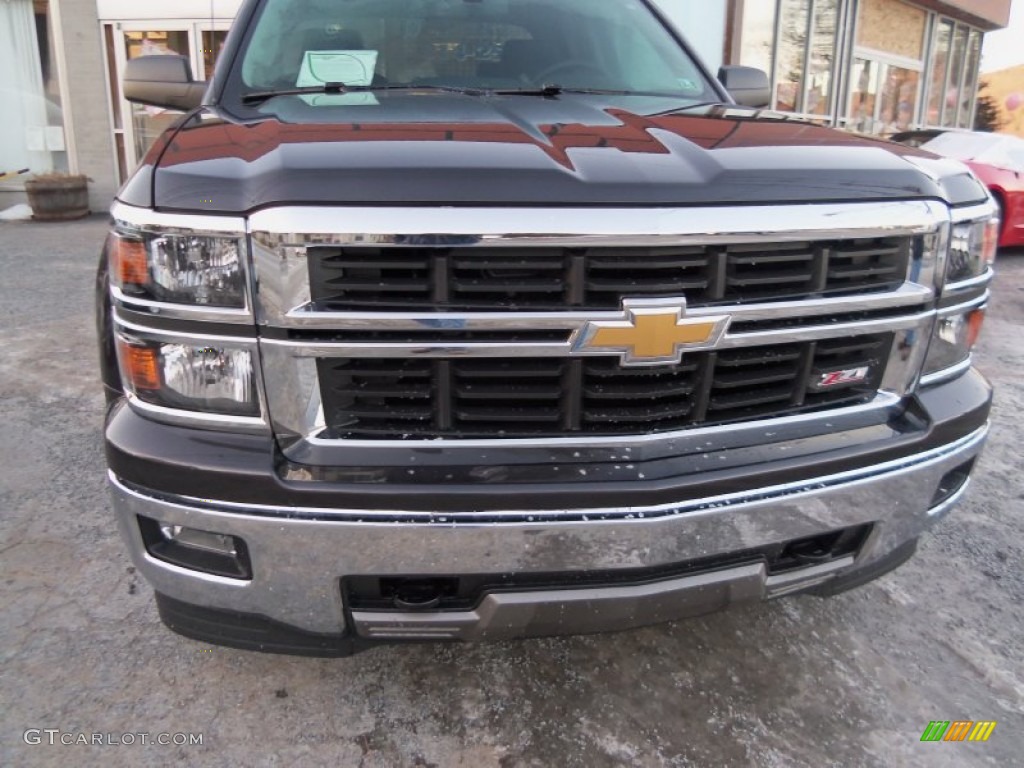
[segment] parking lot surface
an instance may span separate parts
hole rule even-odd
[[[101,436],[103,402],[97,377],[92,298],[95,263],[107,223],[99,217],[72,224],[0,224],[0,765],[148,765],[261,766],[573,766],[999,766],[1020,765],[1024,746],[1024,457],[1024,252],[1003,252],[977,366],[997,385],[992,434],[967,500],[926,539],[914,560],[879,581],[831,600],[799,596],[666,626],[608,635],[469,646],[435,645],[384,647],[346,659],[322,660],[270,656],[207,646],[172,634],[161,626],[148,587],[133,570],[108,510]],[[930,720],[994,720],[998,723],[987,743],[922,743],[919,738]],[[202,745],[82,744],[60,745],[62,733],[118,741],[125,734],[201,734]],[[58,729],[53,746],[46,733],[25,732]]]

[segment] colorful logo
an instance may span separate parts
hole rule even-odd
[[[981,742],[988,741],[997,723],[996,721],[930,721],[919,740],[932,742],[941,741],[977,741]]]
[[[589,321],[576,335],[573,345],[573,355],[618,355],[622,366],[654,365],[668,363],[679,363],[684,351],[706,350],[714,348],[723,336],[731,318],[726,315],[687,317],[685,298],[672,299],[625,300],[621,319]]]
[[[852,369],[847,369],[822,373],[818,377],[817,381],[813,383],[813,388],[817,390],[823,390],[845,385],[860,383],[866,381],[870,374],[870,367],[865,366]]]

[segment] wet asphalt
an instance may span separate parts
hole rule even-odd
[[[1024,745],[1024,458],[1024,250],[1003,253],[977,365],[997,386],[992,433],[967,501],[925,538],[916,558],[890,576],[834,599],[802,597],[743,607],[700,619],[616,634],[469,646],[431,645],[380,648],[348,659],[322,660],[270,656],[203,645],[171,634],[159,623],[149,586],[136,575],[115,530],[105,491],[101,433],[103,403],[97,378],[92,299],[93,273],[107,223],[100,217],[69,224],[0,223],[0,765],[409,766],[764,766],[1019,766]],[[997,720],[988,743],[923,743],[918,740],[930,720]],[[202,746],[157,746],[59,743],[95,733],[124,741],[122,734],[201,733]],[[25,743],[28,729],[38,729],[40,745]],[[53,746],[44,729],[58,729]]]

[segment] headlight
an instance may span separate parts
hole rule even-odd
[[[976,342],[981,330],[985,314],[985,307],[975,307],[967,311],[943,316],[938,319],[930,344],[923,372],[926,376],[956,367],[969,359],[971,350]]]
[[[252,350],[233,346],[196,346],[191,344],[144,341],[119,336],[117,348],[123,383],[127,390],[141,402],[153,406],[209,414],[250,417],[259,417],[260,409],[257,394]]]
[[[947,284],[960,282],[982,275],[995,260],[1000,228],[1000,220],[996,217],[986,219],[953,224],[945,280]]]
[[[239,309],[245,307],[244,243],[240,237],[197,234],[180,234],[118,233],[112,243],[110,273],[112,282],[126,298],[166,303]]]

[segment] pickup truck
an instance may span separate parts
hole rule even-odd
[[[146,56],[127,63],[123,91],[132,101],[183,111],[118,193],[99,269],[97,297],[109,483],[119,528],[168,628],[202,641],[272,652],[339,656],[381,642],[491,639],[632,628],[796,593],[832,595],[872,580],[909,559],[919,538],[961,499],[986,437],[991,390],[970,359],[985,313],[999,224],[992,199],[966,167],[912,148],[845,133],[766,110],[769,87],[765,73],[731,65],[713,77],[649,0],[249,0],[242,5],[210,82],[195,83],[184,58]]]

